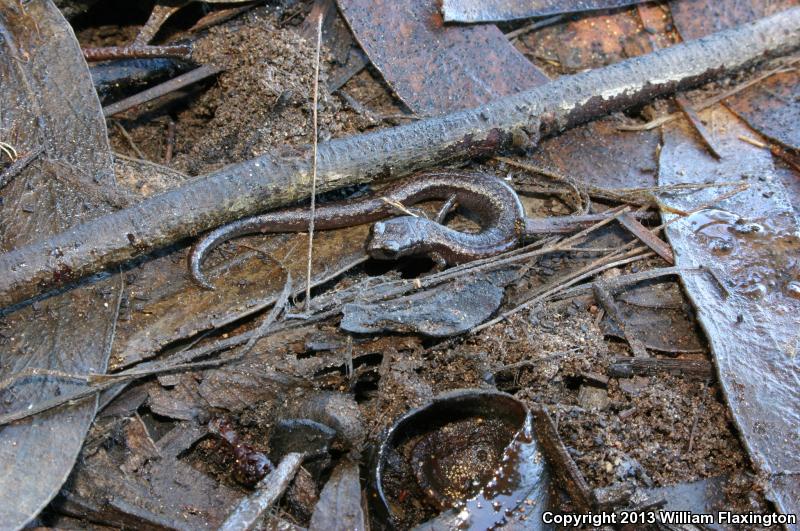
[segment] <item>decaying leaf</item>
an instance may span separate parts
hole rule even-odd
[[[762,18],[794,6],[796,2],[792,0],[672,0],[670,4],[670,8],[674,22],[682,38],[686,40],[699,38],[712,33]]]
[[[90,520],[127,528],[195,530],[200,529],[218,529],[231,507],[243,496],[239,490],[218,481],[181,458],[207,431],[191,423],[179,423],[155,442],[140,418],[136,416],[129,419],[122,418],[112,422],[105,428],[113,433],[102,433],[102,428],[94,427],[93,432],[99,432],[97,441],[90,442],[82,453],[76,470],[63,494],[55,503],[60,510]]]
[[[641,4],[633,8],[592,13],[576,18],[567,18],[535,32],[528,33],[520,37],[520,42],[525,45],[527,55],[538,59],[557,69],[560,74],[578,72],[582,70],[611,64],[661,48],[668,47],[676,41],[668,13],[660,6]]]
[[[344,306],[341,326],[343,330],[356,333],[401,332],[419,333],[435,337],[448,337],[466,332],[489,318],[499,307],[503,297],[504,289],[487,280],[472,280],[468,282],[456,282],[388,301],[370,304],[351,303]]]
[[[637,3],[645,0],[495,0],[442,0],[442,11],[446,22],[492,22],[503,21],[585,11],[613,9]]]
[[[743,142],[738,138],[748,130],[727,110],[717,107],[701,113],[721,150],[722,159],[718,161],[708,154],[683,122],[667,125],[660,160],[660,184],[667,185],[682,182],[703,182],[710,175],[730,180],[748,179],[750,189],[668,225],[667,234],[675,252],[676,265],[689,268],[706,267],[707,274],[682,274],[683,281],[689,297],[696,307],[698,321],[704,329],[718,368],[719,378],[731,411],[755,466],[768,477],[770,488],[768,494],[782,513],[797,513],[800,499],[800,481],[795,471],[800,470],[800,400],[796,383],[800,375],[797,353],[800,342],[800,287],[797,280],[800,276],[800,243],[797,220],[784,188],[776,177],[770,153]],[[689,196],[672,198],[669,203],[688,212],[713,200],[718,193],[706,190]]]
[[[548,78],[516,50],[495,26],[444,26],[435,0],[403,1],[338,0],[339,5],[358,42],[395,92],[413,111],[423,114],[438,114],[472,107],[499,97],[519,92],[546,82]]]
[[[649,283],[629,288],[620,297],[616,304],[619,316],[623,321],[625,331],[633,337],[642,341],[647,348],[664,352],[676,353],[689,352],[702,352],[704,348],[703,341],[688,304],[684,303],[678,284],[672,281]],[[607,315],[602,323],[604,333],[624,339],[625,334],[617,323]]]
[[[657,161],[656,154],[660,136],[657,131],[625,132],[617,130],[618,120],[610,119],[602,119],[573,129],[542,143],[533,155],[533,160],[536,165],[583,184],[610,191],[623,189],[652,187],[656,185]]]
[[[23,3],[10,0],[0,3],[0,109],[0,135],[21,154],[42,152],[0,191],[0,248],[5,251],[63,230],[76,223],[111,210],[109,203],[115,189],[111,155],[100,105],[80,49],[69,25],[50,0],[39,0]],[[47,370],[82,375],[105,372],[113,335],[121,287],[119,274],[86,280],[83,285],[20,307],[0,309],[6,325],[0,338],[1,412],[21,410],[53,396],[69,392],[82,382],[47,374]],[[35,516],[56,494],[69,473],[97,408],[94,397],[0,428],[0,525],[5,529],[19,528]]]
[[[259,311],[272,304],[283,286],[287,272],[297,279],[299,287],[305,286],[307,237],[303,234],[254,237],[236,240],[230,247],[235,254],[226,254],[224,260],[209,260],[208,268],[216,288],[213,292],[197,286],[187,275],[185,252],[174,251],[142,264],[137,270],[130,273],[126,293],[126,304],[121,311],[121,320],[111,362],[112,368],[121,368],[151,357],[166,345],[202,332],[224,326]],[[321,232],[315,236],[312,283],[324,282],[366,259],[364,248],[369,226],[358,226],[334,231]]]
[[[795,150],[800,148],[800,76],[795,69],[774,75],[758,84],[726,100],[726,105],[752,127],[768,138],[777,142],[784,146]]]

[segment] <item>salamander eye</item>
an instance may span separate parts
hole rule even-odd
[[[384,242],[383,246],[385,250],[390,251],[396,253],[400,251],[400,243],[395,240],[389,240]]]
[[[393,260],[399,258],[401,253],[400,254],[401,247],[400,243],[395,240],[388,240],[386,241],[382,241],[375,250],[377,256],[383,259],[389,260]]]

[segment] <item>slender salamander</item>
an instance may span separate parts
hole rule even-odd
[[[476,216],[481,229],[478,233],[466,233],[451,229],[435,220],[407,215],[380,221],[373,225],[366,247],[370,256],[380,259],[393,259],[415,255],[426,255],[446,264],[456,264],[495,255],[514,248],[525,238],[539,234],[564,233],[603,219],[603,215],[568,216],[545,218],[526,218],[524,208],[515,191],[501,179],[488,174],[444,171],[420,174],[391,185],[378,196],[346,202],[335,202],[318,206],[315,215],[315,226],[319,231],[353,226],[383,219],[397,214],[397,203],[407,206],[429,200],[446,200],[450,203],[454,202]],[[256,233],[299,232],[308,230],[309,208],[298,207],[275,211],[239,220],[211,231],[199,240],[189,254],[189,268],[194,281],[208,289],[214,288],[201,272],[202,261],[218,245],[235,237]]]

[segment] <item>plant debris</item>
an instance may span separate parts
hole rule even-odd
[[[515,19],[536,2],[504,1],[470,7],[469,1],[371,3],[358,0],[282,0],[260,2],[60,0],[65,20],[49,0],[0,6],[5,62],[0,139],[0,400],[0,465],[6,468],[2,527],[182,529],[540,529],[546,511],[578,517],[684,511],[785,517],[798,510],[796,336],[800,280],[796,257],[798,185],[796,70],[800,12],[785,2],[682,0],[678,2],[544,2],[549,18]],[[432,167],[441,174],[483,174],[502,189],[513,188],[527,217],[513,224],[517,247],[448,267],[444,256],[371,260],[364,243],[393,227],[443,226],[479,237],[493,227],[483,209],[451,191],[407,205],[391,199],[389,180]],[[348,203],[384,196],[382,207],[400,219],[312,233],[256,233],[215,246],[204,263],[213,291],[197,287],[187,269],[187,255],[203,230],[290,203],[318,229],[332,201]],[[503,23],[466,25],[446,21],[459,9]],[[426,234],[398,233],[432,246]]]

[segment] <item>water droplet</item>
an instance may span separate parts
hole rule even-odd
[[[751,298],[756,300],[761,299],[766,295],[767,291],[767,287],[761,282],[757,282],[743,287],[742,292],[745,295]]]
[[[765,230],[762,224],[751,222],[746,222],[740,219],[733,225],[732,229],[736,232],[742,234],[750,234],[763,233]]]
[[[726,239],[715,239],[710,240],[708,244],[710,249],[713,253],[717,255],[728,254],[733,250],[735,246],[732,240]]]
[[[800,281],[793,281],[788,284],[787,289],[787,294],[794,298],[800,299]]]

